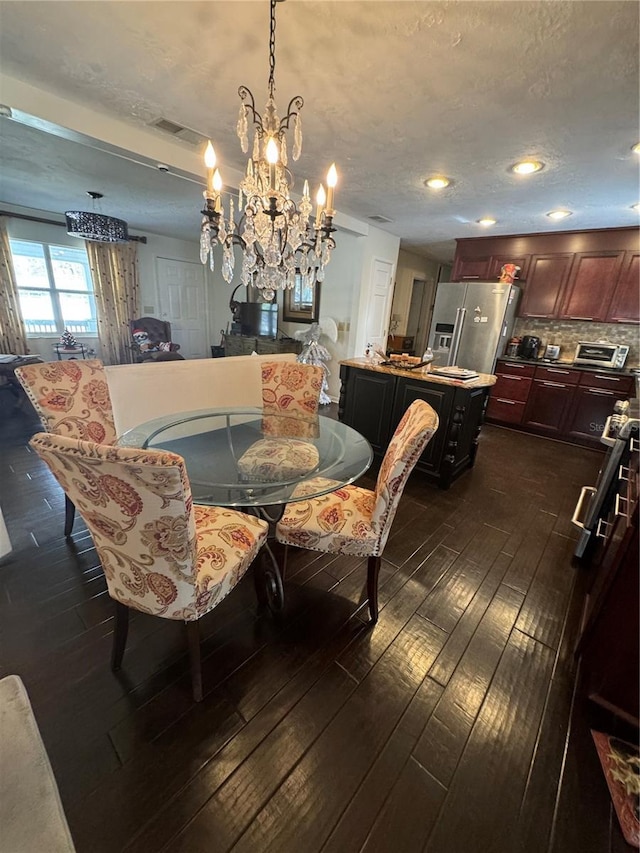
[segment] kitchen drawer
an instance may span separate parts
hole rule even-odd
[[[535,379],[550,382],[556,382],[573,385],[579,383],[581,372],[560,367],[535,367]]]
[[[515,362],[497,362],[495,370],[496,374],[511,374],[526,377],[533,377],[535,370],[535,365],[526,364]]]
[[[581,386],[587,386],[595,388],[600,388],[615,391],[622,397],[628,396],[633,393],[634,383],[634,379],[630,376],[618,376],[609,374],[586,371],[579,372]]]
[[[491,390],[491,396],[498,398],[506,398],[507,400],[514,401],[526,402],[531,385],[532,379],[525,376],[515,376],[508,374],[498,374],[496,383]]]
[[[489,399],[486,414],[487,418],[503,423],[521,424],[525,407],[525,402],[520,402],[498,397],[492,395]]]

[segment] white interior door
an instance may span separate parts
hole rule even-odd
[[[186,358],[204,358],[210,355],[206,305],[206,289],[205,268],[200,263],[157,257],[156,262],[158,288],[162,319],[170,321],[172,340],[180,345],[180,353]]]
[[[369,293],[366,327],[366,343],[370,343],[380,348],[383,352],[386,351],[388,327],[393,293],[393,279],[394,265],[389,261],[374,259],[372,266],[371,285]]]

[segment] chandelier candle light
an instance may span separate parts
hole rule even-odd
[[[256,111],[254,96],[245,85],[238,89],[241,101],[237,129],[243,153],[247,153],[249,144],[248,133],[250,120],[255,130],[252,152],[247,164],[246,173],[240,184],[238,202],[238,222],[235,221],[234,202],[230,197],[228,213],[222,205],[222,181],[211,141],[207,146],[205,157],[207,176],[200,245],[200,260],[214,269],[213,248],[219,244],[223,247],[221,275],[228,284],[233,280],[235,266],[234,245],[240,245],[242,252],[241,284],[257,286],[265,300],[272,301],[277,290],[294,288],[297,273],[303,277],[303,285],[311,287],[323,281],[335,242],[333,238],[334,197],[337,175],[335,164],[330,167],[327,176],[327,193],[321,183],[316,196],[316,218],[310,218],[313,208],[306,179],[299,205],[289,196],[294,182],[288,164],[286,131],[293,128],[292,158],[298,161],[302,144],[301,110],[304,102],[299,95],[290,100],[285,118],[279,118],[275,101],[275,6],[280,0],[270,0],[270,70],[267,101],[263,116]]]

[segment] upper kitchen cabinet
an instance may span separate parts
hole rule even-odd
[[[520,268],[515,283],[527,281],[530,259],[530,255],[524,255],[520,257],[513,256],[512,254],[505,254],[501,255],[495,255],[491,257],[489,265],[488,276],[489,281],[500,278],[502,267],[506,264],[513,263]]]
[[[452,280],[497,280],[504,263],[514,263],[522,268],[518,277],[522,280],[523,296],[518,315],[529,318],[587,320],[626,323],[640,323],[639,287],[640,257],[638,241],[639,232],[637,227],[615,228],[458,239]]]
[[[626,252],[618,279],[608,311],[606,319],[608,322],[629,323],[640,323],[640,254],[636,252]]]
[[[548,254],[533,255],[529,266],[528,279],[525,286],[523,299],[518,313],[520,317],[541,318],[552,318],[556,316],[565,290],[574,256],[571,252]]]
[[[561,319],[597,321],[605,321],[616,283],[619,278],[625,255],[625,251],[576,252],[570,273],[565,296],[559,315]]]
[[[452,272],[452,281],[460,281],[471,280],[484,281],[489,280],[489,272],[491,260],[491,256],[487,255],[482,257],[467,258],[457,257]]]

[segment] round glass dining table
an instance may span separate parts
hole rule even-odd
[[[122,434],[117,441],[119,446],[169,450],[184,458],[194,501],[203,504],[244,508],[281,505],[301,497],[316,497],[356,481],[370,466],[373,456],[369,442],[354,429],[341,422],[322,416],[308,420],[282,415],[265,414],[261,408],[220,408],[194,411],[170,415],[146,422]]]

